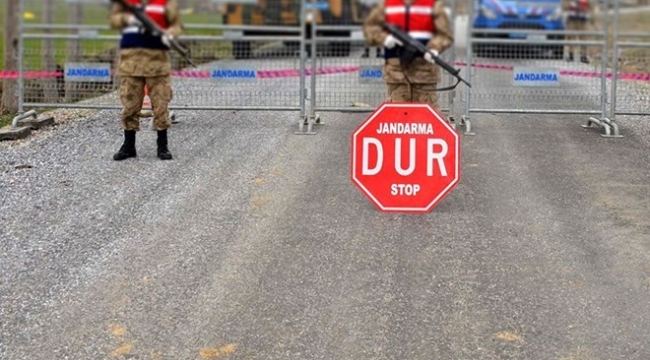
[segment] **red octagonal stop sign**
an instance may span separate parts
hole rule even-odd
[[[454,128],[428,104],[420,103],[397,103],[390,102],[381,104],[353,134],[351,148],[352,153],[351,176],[354,183],[380,210],[387,212],[429,212],[458,184],[460,177],[460,137]]]

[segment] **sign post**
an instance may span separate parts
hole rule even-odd
[[[431,211],[460,181],[460,138],[458,133],[442,116],[429,105],[424,103],[397,103],[387,102],[379,106],[353,133],[351,141],[351,177],[353,182],[368,199],[381,211],[388,212],[422,213]]]

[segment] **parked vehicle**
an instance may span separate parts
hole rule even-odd
[[[301,6],[300,0],[225,0],[225,12],[222,23],[230,25],[242,25],[299,26]],[[355,13],[359,9],[354,7],[359,5],[352,0],[315,0],[315,7],[309,2],[305,3],[308,7],[307,26],[307,34],[311,33],[311,25],[314,21],[320,25],[338,25],[349,26],[359,22],[355,20]],[[233,55],[237,58],[247,58],[251,56],[252,46],[251,42],[236,40],[233,44]],[[350,42],[332,42],[326,44],[331,55],[336,56],[350,56]],[[239,33],[245,36],[299,36],[299,29],[294,33],[283,32],[278,34],[270,31],[244,30]],[[323,31],[317,30],[317,37],[351,37],[351,30],[333,30]],[[284,44],[291,48],[298,49],[299,44],[288,42]]]
[[[534,41],[545,40],[563,40],[564,36],[560,34],[553,34],[552,31],[563,31],[565,26],[562,8],[562,0],[476,0],[475,15],[473,22],[474,30],[487,29],[512,29],[512,32],[501,34],[474,32],[474,38],[500,38],[521,39]],[[562,58],[564,46],[556,44],[546,45],[537,45],[505,46],[498,44],[483,43],[474,45],[473,50],[477,55],[482,56],[498,55],[513,56],[528,54],[538,54],[555,58]],[[544,34],[527,34],[515,31],[519,29],[542,30],[550,33]]]

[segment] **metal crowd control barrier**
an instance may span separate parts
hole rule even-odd
[[[308,124],[310,134],[313,125],[322,124],[321,115],[316,112],[371,112],[387,99],[387,89],[382,77],[384,62],[383,54],[376,55],[384,49],[367,46],[363,36],[361,26],[327,25],[312,24],[307,44],[310,53],[309,62],[311,66],[310,77]],[[451,122],[455,124],[452,110],[455,91],[438,92],[438,103],[442,112],[447,115]],[[341,47],[349,51],[349,56],[338,56],[329,50],[332,43],[345,44]],[[441,70],[442,77],[438,88],[454,85],[454,78]],[[352,33],[351,37],[320,36],[318,32],[336,32],[339,31]],[[442,54],[442,58],[452,65],[455,60],[455,53],[453,47]],[[453,29],[455,16],[453,9],[450,13],[451,25]]]
[[[222,59],[203,64],[197,69],[180,70],[172,72],[174,97],[170,108],[194,110],[223,110],[238,109],[261,110],[299,110],[299,79],[301,73],[290,67],[296,62],[287,59],[263,62],[252,60],[236,60],[228,57],[231,51],[228,45],[232,40],[222,36],[187,35],[183,38],[183,42],[194,44],[203,49],[210,48],[210,53]],[[111,66],[115,58],[115,53],[101,59],[101,48],[107,48],[119,41],[119,35],[41,34],[26,32],[21,37],[26,41],[88,42],[97,46],[98,50],[82,51],[76,62],[67,62],[53,71],[40,66],[41,52],[23,51],[24,78],[23,107],[73,107],[107,109],[122,108],[115,92],[118,88],[117,77]],[[248,42],[268,42],[268,37],[241,37]],[[222,30],[223,26],[206,26],[188,26],[194,28]],[[108,27],[83,27],[84,31],[105,31]],[[284,40],[300,42],[300,37],[285,36]],[[56,48],[55,55],[66,54],[66,49]],[[43,29],[43,26],[26,26],[25,30]],[[275,32],[296,30],[275,28]],[[49,92],[56,92],[52,97],[45,96]],[[60,28],[70,30],[74,28]]]
[[[239,25],[194,23],[185,21],[186,34],[180,39],[190,50],[192,59],[200,64],[198,70],[184,67],[180,57],[172,53],[172,61],[174,65],[172,110],[276,110],[300,112],[298,133],[311,134],[313,123],[321,123],[315,111],[370,111],[386,99],[386,89],[381,76],[383,60],[372,56],[362,59],[360,51],[366,46],[363,37],[321,37],[317,32],[346,30],[361,35],[361,26],[334,24],[330,18],[321,26],[307,18],[308,9],[317,6],[316,0],[300,1],[300,21],[294,26],[249,24],[237,7],[250,5],[240,4],[223,9],[245,23]],[[102,0],[69,1],[57,0],[21,0],[20,5],[21,13],[27,10],[34,13],[34,20],[27,21],[21,16],[19,44],[19,110],[65,108],[120,109],[118,76],[115,71],[118,59],[117,46],[120,36],[107,25],[110,3]],[[353,53],[342,56],[323,54],[319,48],[331,41]],[[443,111],[450,112],[453,94],[439,93],[439,102]],[[183,3],[205,7],[205,1],[189,0]],[[440,86],[452,83],[452,79],[444,74]],[[442,55],[449,61],[453,61],[453,50]],[[264,34],[254,37],[245,33]]]
[[[617,136],[618,132],[616,125],[607,116],[608,93],[607,88],[608,79],[607,16],[605,14],[603,28],[596,31],[545,31],[515,28],[501,29],[474,29],[472,21],[468,21],[468,45],[466,50],[467,66],[471,68],[469,77],[473,87],[465,91],[465,107],[463,117],[468,121],[472,113],[567,114],[592,115],[584,126],[600,125],[602,136]],[[591,58],[589,63],[581,63],[579,47],[586,47]],[[575,60],[567,61],[568,55],[566,48],[575,47]],[[574,40],[586,37],[594,40]]]
[[[312,73],[312,93],[319,95],[311,100],[315,102],[314,108],[317,111],[330,111],[361,112],[372,111],[386,99],[386,86],[382,78],[385,59],[373,57],[361,58],[362,50],[365,46],[365,40],[361,39],[335,38],[318,38],[312,43],[319,44],[334,41],[348,42],[353,50],[352,55],[348,58],[342,58],[322,56],[317,50],[316,57],[311,57]],[[442,111],[448,112],[450,99],[449,92],[438,92],[438,100]],[[447,84],[452,84],[452,77],[443,72],[439,87],[443,87]],[[331,74],[327,76],[315,77],[317,63],[322,74]],[[449,51],[444,57],[449,62]]]
[[[300,1],[299,23],[287,26],[277,23],[263,25],[223,23],[215,20],[214,24],[185,22],[187,32],[181,39],[190,49],[192,58],[200,64],[199,69],[189,69],[183,65],[181,57],[173,54],[174,72],[172,110],[275,110],[299,112],[299,134],[314,134],[313,125],[322,123],[318,112],[369,112],[386,99],[386,88],[382,78],[383,58],[375,56],[375,49],[371,49],[368,57],[361,57],[366,46],[359,24],[351,25],[330,20],[322,22],[309,20],[308,9],[318,6],[315,0]],[[458,86],[464,108],[457,124],[454,117],[456,91],[438,92],[440,109],[457,125],[465,127],[465,134],[471,134],[470,115],[480,113],[572,114],[591,115],[585,127],[601,126],[603,136],[619,136],[615,115],[646,115],[645,100],[650,97],[650,91],[644,82],[634,81],[646,75],[647,69],[629,72],[615,60],[613,74],[608,74],[608,21],[614,16],[614,51],[624,59],[635,57],[634,49],[648,49],[646,42],[621,41],[625,38],[650,38],[648,34],[623,34],[618,31],[619,3],[614,0],[614,11],[605,11],[603,28],[596,31],[563,31],[545,32],[525,29],[481,30],[472,28],[473,8],[469,6],[467,50],[458,54],[455,47],[443,53],[443,58],[456,67],[463,67],[463,75],[474,87]],[[109,9],[102,0],[66,1],[61,10],[51,5],[64,0],[22,0],[19,7],[22,14],[25,4],[38,11],[36,20],[20,19],[18,63],[19,109],[77,108],[120,109],[117,78],[114,71],[117,60],[117,46],[120,36],[106,24]],[[528,45],[552,51],[540,58],[518,58],[515,51],[495,58],[488,47],[497,46]],[[590,48],[591,63],[566,62],[565,46],[582,46]],[[514,33],[526,36],[527,40],[485,37]],[[442,71],[443,77],[439,87],[453,85],[454,79]],[[455,28],[455,1],[450,13],[451,26]],[[206,1],[186,0],[196,6],[205,6]],[[592,38],[588,40],[567,40],[576,35]],[[354,36],[320,35],[326,33],[350,33]],[[611,87],[611,102],[608,101],[608,82]],[[339,54],[331,53],[331,49],[344,51]]]
[[[232,39],[225,36],[214,36],[189,35],[183,37],[183,42],[191,44],[190,49],[193,55],[202,52],[208,52],[222,59],[202,64],[196,69],[177,70],[172,73],[174,97],[169,109],[215,110],[238,109],[261,110],[300,110],[300,81],[304,81],[304,73],[294,68],[301,59],[289,57],[274,61],[267,61],[264,57],[239,60],[230,57]],[[22,68],[21,106],[48,108],[68,107],[108,109],[121,108],[116,90],[118,89],[117,76],[114,71],[115,54],[101,55],[104,50],[119,42],[119,35],[100,35],[95,33],[109,28],[105,27],[57,27],[66,30],[78,29],[78,34],[47,34],[30,32],[35,29],[44,30],[44,26],[26,26],[22,38],[27,43],[53,41],[67,46],[55,46],[53,57],[67,57],[64,65],[55,68],[43,66],[42,52],[25,49],[20,53]],[[240,38],[252,43],[260,42],[287,41],[301,42],[302,36],[250,37]],[[68,51],[70,43],[80,43],[81,52],[71,57]],[[282,32],[288,29],[263,27],[263,30]]]
[[[237,25],[184,23],[186,32],[180,41],[190,50],[191,59],[199,64],[198,69],[190,68],[179,55],[171,52],[174,70],[172,76],[173,99],[170,105],[170,110],[268,110],[300,112],[300,118],[306,118],[306,53],[297,50],[305,48],[305,16],[301,16],[301,22],[293,26],[269,25]],[[70,5],[78,12],[75,22],[55,23],[60,16],[45,18],[47,14],[59,13],[61,9],[36,14],[36,18],[47,22],[25,21],[21,16],[18,57],[19,113],[29,109],[82,108],[93,109],[122,109],[119,97],[119,78],[116,73],[120,35],[107,24],[110,7],[97,0]],[[84,6],[88,6],[96,19],[101,13],[101,20],[90,24],[83,23]],[[35,9],[42,0],[21,0],[20,5],[22,14],[25,3],[29,3],[31,9]],[[253,32],[261,35],[251,36],[244,32]],[[206,2],[192,1],[197,4]]]

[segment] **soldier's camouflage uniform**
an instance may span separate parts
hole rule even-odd
[[[384,66],[383,77],[386,84],[389,101],[398,102],[426,102],[439,111],[436,89],[441,79],[441,70],[439,66],[430,63],[421,57],[416,57],[410,64],[406,65],[401,64],[399,58],[387,58]],[[427,48],[436,50],[441,54],[453,45],[454,40],[449,18],[444,10],[443,1],[436,1],[431,14],[435,27],[434,36],[427,42]],[[383,2],[375,6],[363,23],[363,30],[367,43],[371,46],[383,46],[385,38],[389,34],[381,28],[385,20],[385,8]],[[414,0],[404,0],[404,4],[411,4]]]
[[[587,31],[589,23],[594,21],[593,16],[594,8],[590,0],[587,2],[588,8],[583,11],[576,11],[578,0],[563,0],[563,9],[566,15],[566,29],[570,31]],[[579,49],[581,60],[582,62],[587,63],[588,62],[586,45],[579,45]],[[582,35],[567,35],[567,40],[574,41],[584,41],[586,38]],[[569,60],[573,62],[575,51],[575,45],[568,45]]]
[[[172,98],[170,48],[158,46],[162,41],[158,38],[146,38],[146,42],[154,42],[155,46],[143,46],[131,45],[127,47],[122,46],[119,51],[119,61],[117,71],[120,83],[119,95],[123,108],[121,115],[121,126],[126,131],[140,131],[140,113],[145,95],[144,90],[145,84],[150,98],[153,112],[153,127],[161,136],[161,131],[166,131],[171,125],[168,106]],[[181,36],[183,29],[177,0],[167,0],[164,9],[164,15],[168,23],[167,33],[175,37]],[[114,3],[111,10],[110,23],[112,28],[122,30],[131,26],[128,19],[132,14],[124,9],[122,5]],[[151,4],[154,0],[141,0],[143,5]],[[166,132],[164,132],[165,139],[166,143]]]

